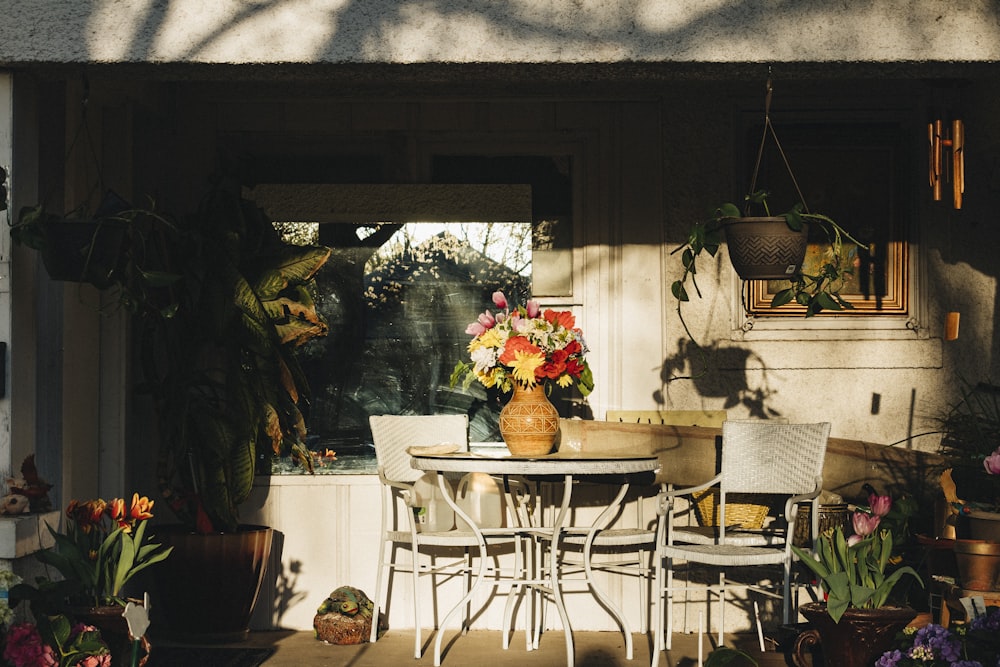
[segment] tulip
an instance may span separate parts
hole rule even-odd
[[[869,495],[869,502],[871,513],[879,517],[883,517],[887,515],[891,509],[892,505],[892,501],[891,496],[872,494]]]
[[[465,331],[466,334],[474,336],[478,336],[484,333],[487,329],[481,324],[477,321],[468,325]]]
[[[493,315],[488,310],[478,316],[478,321],[485,329],[489,329],[496,325],[496,321]]]
[[[540,305],[536,300],[532,299],[527,301],[526,306],[526,313],[528,318],[534,318],[538,316],[540,312]]]
[[[506,298],[502,291],[497,291],[492,294],[492,301],[498,308],[502,309],[506,309],[508,305]]]
[[[129,514],[129,518],[136,520],[144,520],[151,519],[153,516],[151,511],[155,501],[151,501],[149,498],[144,496],[140,497],[138,493],[134,493]]]
[[[986,472],[991,475],[995,475],[1000,474],[1000,447],[992,453],[992,454],[985,458],[983,462]]]
[[[881,521],[881,516],[855,511],[852,517],[852,523],[855,534],[863,538],[874,533]]]

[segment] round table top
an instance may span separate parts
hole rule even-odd
[[[516,457],[507,453],[485,454],[469,452],[457,452],[437,454],[429,454],[410,451],[412,468],[420,470],[451,472],[482,472],[495,474],[574,475],[630,474],[658,471],[659,461],[656,454],[606,454],[583,452],[557,452],[543,456],[527,457]]]

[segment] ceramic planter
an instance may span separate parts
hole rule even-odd
[[[839,623],[835,623],[827,611],[825,603],[809,603],[801,606],[800,611],[811,624],[811,628],[800,634],[794,645],[793,662],[799,667],[807,667],[810,663],[805,651],[811,646],[818,645],[823,654],[823,664],[838,667],[869,667],[890,647],[895,635],[916,617],[917,611],[904,607],[883,607],[876,609],[847,608]]]
[[[787,279],[801,268],[806,253],[808,236],[808,225],[803,225],[802,230],[795,231],[788,227],[784,217],[745,217],[726,224],[724,228],[731,262],[739,275],[743,280]]]
[[[174,552],[156,568],[154,581],[156,592],[151,609],[152,613],[162,613],[169,636],[188,640],[210,642],[225,642],[242,641],[248,638],[250,617],[258,596],[270,554],[273,532],[269,527],[244,525],[237,532],[202,535],[191,531],[184,526],[157,526],[154,537],[165,546],[173,546]]]

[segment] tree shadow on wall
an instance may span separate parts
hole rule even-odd
[[[752,359],[754,367],[763,367],[763,361],[749,350],[721,345],[717,343],[707,346],[698,345],[687,338],[679,338],[678,343],[678,354],[665,358],[660,369],[661,388],[654,392],[653,397],[659,406],[666,406],[667,389],[671,383],[683,380],[692,382],[698,394],[705,398],[724,398],[723,408],[729,410],[738,407],[746,408],[751,418],[767,419],[782,416],[767,405],[767,400],[775,392],[768,386],[766,368],[760,375],[759,382],[752,388],[748,382],[747,371]]]

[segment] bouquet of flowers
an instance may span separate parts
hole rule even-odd
[[[977,617],[953,631],[936,624],[930,624],[919,629],[907,628],[897,635],[894,647],[883,654],[874,665],[878,667],[995,667],[1000,657],[1000,640],[996,637],[1000,627],[1000,608],[991,607],[987,614]]]
[[[527,390],[550,381],[562,387],[568,387],[575,383],[581,394],[587,395],[594,389],[593,377],[585,356],[587,349],[580,329],[576,328],[574,315],[568,311],[542,310],[537,302],[530,299],[525,305],[511,308],[503,292],[497,291],[491,297],[498,311],[485,310],[465,331],[474,337],[468,346],[471,362],[459,362],[452,373],[451,382],[453,387],[464,374],[466,387],[475,379],[486,387],[497,387],[504,392],[512,391],[514,383]]]
[[[910,565],[887,569],[893,550],[893,536],[891,531],[880,527],[881,519],[890,513],[892,502],[891,497],[871,495],[869,510],[855,511],[852,517],[853,535],[846,537],[841,526],[826,531],[816,539],[816,556],[797,546],[791,547],[795,554],[820,578],[822,588],[827,596],[827,611],[834,622],[838,622],[848,607],[873,609],[885,606],[894,587],[904,575],[911,575],[920,583],[920,577]]]
[[[65,535],[50,528],[56,542],[55,549],[39,552],[38,559],[56,568],[65,579],[60,582],[47,582],[46,590],[42,593],[32,590],[25,591],[23,586],[14,588],[16,593],[34,603],[41,598],[64,597],[69,603],[96,606],[111,604],[125,605],[125,601],[121,596],[122,587],[137,573],[168,557],[172,549],[146,540],[147,519],[152,518],[153,501],[135,493],[129,506],[123,498],[115,498],[109,502],[99,499],[82,502],[72,500],[66,509],[67,531]]]
[[[4,637],[3,659],[13,667],[111,667],[111,654],[98,629],[92,626],[80,624],[72,625],[64,615],[40,618],[38,624],[20,623],[11,626]]]

